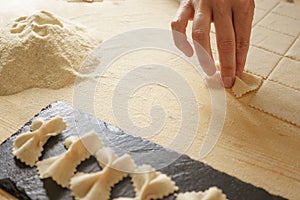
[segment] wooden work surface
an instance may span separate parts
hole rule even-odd
[[[242,180],[264,188],[270,192],[291,199],[300,199],[300,128],[255,109],[248,107],[247,103],[254,94],[250,94],[239,100],[235,99],[228,91],[227,113],[224,130],[219,142],[209,156],[202,160],[217,169],[225,172]],[[99,40],[105,40],[116,34],[136,28],[151,27],[169,29],[169,23],[176,11],[178,4],[175,0],[157,0],[156,2],[145,0],[108,1],[92,3],[71,3],[61,0],[53,1],[49,0],[39,1],[30,0],[25,4],[20,0],[12,0],[2,4],[0,11],[0,25],[2,26],[10,19],[42,9],[52,12],[58,15],[83,24],[88,27],[94,37]],[[39,89],[35,88],[13,95],[0,97],[0,142],[2,142],[22,126],[45,106],[57,100],[62,100],[71,105],[77,100],[73,98],[73,86],[56,90]],[[176,99],[170,97],[164,100],[162,97],[170,95],[159,88],[153,87],[154,95],[149,95],[149,90],[142,90],[137,94],[138,100],[134,103],[136,107],[132,113],[132,119],[142,126],[152,121],[149,115],[152,106],[161,102],[169,110],[165,128],[160,136],[148,139],[167,147],[174,137],[171,133],[176,132],[178,119],[180,123],[180,109],[175,109]],[[103,98],[94,103],[96,117],[118,126],[118,124],[111,110],[111,98],[113,89],[121,78],[124,68],[116,68],[103,77],[105,81],[99,87]],[[174,64],[174,68],[187,77],[188,81],[193,88],[199,88],[198,97],[204,96],[200,103],[203,110],[199,110],[200,116],[204,113],[209,113],[209,103],[206,102],[209,94],[193,72]],[[279,6],[280,2],[276,1],[257,0],[256,5],[256,13],[254,21],[254,30],[275,9]],[[204,135],[199,133],[194,139],[192,145],[183,152],[198,160],[199,154]],[[276,66],[280,61],[286,52],[281,53],[273,53],[269,50],[256,44],[251,43],[252,52],[267,51],[274,60],[270,65]],[[137,59],[137,63],[152,61],[150,56]],[[200,125],[200,129],[208,124],[210,120],[203,117]],[[257,57],[249,55],[248,62],[256,62]],[[148,98],[142,103],[138,102],[145,94]],[[162,60],[167,62],[168,56],[160,55]],[[292,13],[300,12],[300,8],[296,6]],[[128,59],[119,62],[128,63]],[[163,99],[156,103],[156,98]],[[156,53],[147,52],[154,56]],[[212,49],[215,56],[216,50]]]

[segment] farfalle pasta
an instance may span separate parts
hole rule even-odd
[[[56,156],[40,161],[36,164],[39,174],[42,179],[51,177],[55,182],[63,187],[68,187],[70,182],[71,177],[73,177],[76,171],[76,168],[80,163],[88,158],[96,152],[103,147],[102,141],[99,138],[97,133],[92,132],[80,137],[82,138],[72,136],[66,139],[64,144],[69,149],[64,153],[60,155]]]
[[[170,177],[157,171],[149,165],[136,166],[133,160],[129,155],[125,154],[119,157],[115,153],[111,148],[104,146],[101,140],[96,132],[91,132],[81,137],[77,136],[70,136],[64,142],[67,151],[57,156],[51,157],[41,161],[38,160],[43,150],[43,146],[51,136],[56,136],[66,129],[66,124],[61,117],[58,116],[46,122],[40,119],[36,119],[30,126],[32,132],[23,133],[15,139],[14,143],[13,154],[20,160],[28,165],[33,166],[36,164],[40,179],[51,178],[58,184],[63,187],[69,187],[75,199],[93,200],[96,199],[106,200],[110,199],[111,189],[118,183],[130,174],[135,192],[135,197],[120,197],[113,200],[150,200],[161,199],[175,193],[179,189]],[[227,200],[226,196],[221,190],[216,187],[212,187],[203,192],[188,192],[178,194],[176,200]],[[89,158],[92,154],[95,156],[99,164],[103,168],[99,172],[91,173],[83,173],[79,172],[75,174],[77,166],[83,161]]]
[[[177,200],[228,200],[225,194],[221,190],[216,187],[210,187],[210,188],[203,192],[202,191],[198,192],[192,191],[194,192],[179,193],[176,199]]]
[[[131,174],[133,184],[135,189],[136,195],[135,199],[147,200],[154,199],[160,199],[173,193],[177,191],[178,189],[174,181],[172,181],[170,177],[157,171],[155,171],[155,169],[148,165],[143,165],[136,168],[136,169],[134,174]]]
[[[76,199],[81,199],[90,200],[99,199],[104,200],[109,199],[111,190],[112,187],[119,182],[128,175],[128,172],[132,172],[136,167],[133,161],[130,156],[126,154],[120,157],[117,156],[112,149],[107,147],[101,149],[96,153],[96,157],[100,165],[103,169],[99,172],[87,174],[83,173],[77,173],[71,180],[70,184],[70,188],[72,192]]]
[[[30,126],[30,128],[33,132],[34,131],[38,129],[43,125],[44,121],[42,119],[38,118],[39,119],[34,120]]]
[[[38,160],[41,155],[43,150],[43,146],[48,140],[51,136],[55,136],[59,134],[66,129],[66,124],[61,117],[56,117],[46,122],[40,120],[34,121],[31,128],[34,132],[27,132],[19,135],[15,140],[13,144],[13,155],[18,159],[28,165],[33,167]]]

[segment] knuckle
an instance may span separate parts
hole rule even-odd
[[[238,40],[236,43],[236,49],[242,51],[247,51],[248,50],[250,43],[249,45],[249,41],[245,40]]]
[[[235,70],[235,67],[230,65],[224,65],[222,66],[221,67],[221,71],[223,75],[227,76],[228,74],[228,76],[232,75]]]
[[[198,41],[202,41],[206,39],[207,37],[208,32],[207,34],[207,32],[201,29],[196,29],[198,30],[194,30],[192,33],[192,36],[193,40]]]
[[[221,50],[223,52],[233,52],[235,48],[235,44],[234,40],[223,40],[219,42],[218,46],[219,50]]]

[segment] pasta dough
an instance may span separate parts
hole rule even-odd
[[[127,172],[132,172],[136,167],[134,162],[129,155],[126,154],[120,157],[115,154],[112,149],[106,147],[101,149],[96,153],[96,157],[99,162],[100,166],[102,166],[104,170],[94,173],[88,174],[82,173],[78,173],[71,179],[70,188],[72,192],[76,199],[81,199],[90,200],[99,199],[104,200],[109,199],[111,188],[129,174]]]
[[[135,189],[136,195],[134,198],[122,197],[113,200],[141,200],[160,199],[173,193],[178,190],[178,187],[174,184],[176,183],[169,178],[171,177],[166,176],[166,175],[159,172],[155,171],[155,169],[148,165],[142,165],[137,168],[133,174],[131,174],[133,184]]]
[[[41,119],[38,119],[34,120],[30,126],[30,128],[33,132],[34,131],[40,128],[43,124],[43,120]]]
[[[300,61],[300,36],[298,36],[297,40],[295,42],[291,47],[286,54],[287,57],[294,59],[298,61]]]
[[[283,58],[279,63],[277,67],[274,69],[269,78],[269,80],[271,80],[279,83],[292,88],[296,89],[300,91],[300,78],[299,80],[300,74],[300,62],[287,58]]]
[[[176,200],[227,200],[226,196],[221,190],[216,187],[210,187],[209,189],[203,192],[202,191],[198,192],[191,192],[181,193],[177,196]]]
[[[69,148],[66,152],[60,155],[56,156],[37,162],[36,166],[40,175],[42,179],[51,177],[53,180],[63,187],[67,187],[69,184],[71,178],[74,174],[78,165],[83,161],[88,158],[98,150],[103,147],[102,141],[99,138],[97,132],[92,132],[85,135],[81,138],[77,137],[72,137],[66,140],[65,145]]]
[[[250,46],[245,67],[246,71],[264,78],[267,78],[272,71],[276,66],[280,59],[280,56],[272,53],[268,51],[252,46]],[[263,61],[263,62],[260,61],[264,60]]]
[[[43,150],[43,146],[51,136],[55,136],[59,134],[64,130],[66,129],[66,125],[62,118],[61,117],[57,117],[47,122],[44,122],[40,120],[36,121],[34,121],[31,127],[33,130],[33,132],[30,132],[24,133],[18,136],[15,140],[13,146],[13,155],[21,161],[30,166],[33,167],[36,162],[41,155]]]
[[[178,190],[178,188],[175,183],[175,182],[171,180],[171,178],[166,175],[156,171],[151,166],[147,165],[144,165],[140,166],[136,169],[134,174],[131,174],[132,179],[136,194],[136,199],[148,200],[153,199],[160,199],[173,193]]]
[[[259,26],[255,26],[253,30],[251,34],[252,34],[251,41],[252,45],[261,48],[270,52],[274,52],[276,54],[284,55],[285,53],[289,48],[292,44],[294,40],[294,37],[278,32],[271,30],[268,29],[264,27]],[[274,45],[274,41],[276,41],[276,45]],[[280,40],[276,39],[280,37]]]
[[[234,95],[238,98],[239,98],[246,94],[259,88],[262,82],[262,78],[256,76],[248,73],[243,73],[241,78],[237,77],[236,78],[235,83],[232,88],[232,91]]]
[[[298,90],[288,87],[276,82],[268,80],[262,86],[256,95],[252,98],[249,105],[270,114],[278,118],[299,126],[300,126],[300,103],[299,105],[300,99],[300,94]]]

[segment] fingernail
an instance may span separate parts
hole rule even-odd
[[[229,88],[232,87],[234,79],[231,77],[224,77],[223,79],[223,83],[225,88]]]

